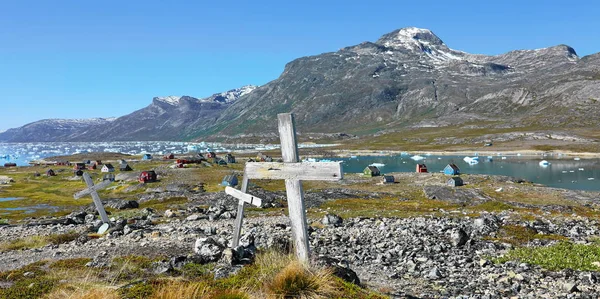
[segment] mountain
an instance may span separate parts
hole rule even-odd
[[[399,131],[406,128],[425,127],[438,127],[461,124],[468,124],[488,128],[533,127],[544,128],[598,126],[600,120],[596,116],[600,111],[600,63],[597,54],[579,58],[574,49],[565,45],[533,50],[520,50],[494,56],[471,54],[451,49],[430,30],[411,27],[387,33],[375,42],[366,42],[334,52],[300,58],[288,63],[279,78],[257,89],[250,95],[243,97],[222,113],[212,128],[207,128],[199,134],[208,135],[216,129],[223,135],[232,136],[251,133],[276,133],[275,114],[283,112],[295,112],[299,132],[344,132],[358,134]]]
[[[248,85],[239,88],[216,94],[206,98],[199,99],[188,96],[181,96],[155,97],[150,105],[127,115],[118,118],[81,120],[44,120],[28,124],[22,127],[8,130],[0,135],[0,141],[7,142],[52,141],[134,141],[157,140],[179,140],[188,139],[197,131],[199,127],[206,126],[217,119],[220,113],[241,97],[252,92],[257,86]]]
[[[188,97],[170,97],[154,98],[151,105],[108,123],[77,128],[71,132],[19,133],[32,124],[0,134],[0,141],[59,140],[93,140],[100,141],[123,140],[180,140],[276,136],[276,113],[295,112],[298,131],[302,133],[367,135],[388,133],[423,127],[455,127],[488,130],[513,130],[579,129],[594,130],[600,126],[600,53],[580,58],[572,47],[562,45],[533,50],[518,50],[495,56],[468,53],[450,48],[430,30],[412,27],[407,27],[386,34],[374,42],[365,42],[329,53],[299,58],[288,63],[280,77],[260,87],[248,87],[214,95],[204,99]]]
[[[92,127],[100,127],[114,122],[115,118],[94,118],[90,119],[46,119],[31,123],[18,128],[10,129],[0,133],[0,141],[9,142],[46,142],[67,140],[72,136],[85,131]]]

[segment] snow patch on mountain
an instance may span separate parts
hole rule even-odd
[[[209,102],[230,103],[236,101],[237,99],[250,93],[255,90],[258,86],[251,85],[247,85],[239,88],[233,89],[225,92],[214,94],[212,96],[199,100],[202,102]]]
[[[178,105],[180,101],[181,97],[175,96],[168,96],[166,97],[156,97],[155,99],[162,102],[172,105]]]

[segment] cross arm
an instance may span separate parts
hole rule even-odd
[[[262,199],[243,192],[234,188],[226,186],[225,190],[226,194],[230,195],[238,199],[256,206],[260,207],[262,203]]]
[[[246,163],[245,172],[249,179],[275,179],[310,180],[324,180],[333,181],[343,179],[343,174],[342,165],[338,162],[308,162],[292,163],[270,162],[249,162],[251,163]]]

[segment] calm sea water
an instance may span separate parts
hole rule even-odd
[[[454,163],[458,166],[463,174],[483,174],[512,176],[553,187],[571,189],[600,191],[600,159],[586,159],[576,160],[572,157],[543,157],[549,164],[546,168],[539,165],[542,157],[525,156],[501,156],[493,156],[490,162],[486,156],[479,156],[479,164],[469,164],[462,159],[466,156],[432,156],[423,156],[423,160],[415,161],[409,156],[362,156],[354,158],[331,159],[335,161],[343,161],[344,173],[361,173],[365,167],[373,163],[381,163],[386,165],[379,167],[382,173],[401,172],[415,172],[416,164],[421,163],[426,164],[429,172],[441,172],[447,164]]]

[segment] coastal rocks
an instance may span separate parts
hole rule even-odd
[[[115,181],[127,181],[125,182],[137,181],[139,176],[139,174],[138,173],[128,172],[120,172],[122,173],[118,173],[115,177]]]
[[[329,225],[338,226],[342,225],[343,221],[343,220],[340,216],[332,214],[328,214],[324,216],[321,222],[325,225]]]
[[[453,188],[445,186],[425,186],[423,190],[427,198],[432,199],[443,201],[448,201],[454,203],[465,205],[471,205],[481,203],[492,199],[480,191],[475,189]]]
[[[120,210],[125,209],[132,209],[137,208],[139,207],[139,203],[137,201],[133,200],[122,200],[118,199],[116,200],[112,200],[108,202],[107,206],[116,209]]]

